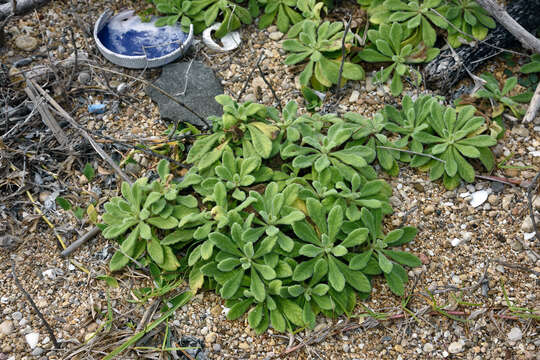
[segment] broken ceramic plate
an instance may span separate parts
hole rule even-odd
[[[241,42],[241,38],[239,32],[235,31],[228,33],[220,39],[223,46],[220,46],[212,37],[212,32],[216,31],[222,24],[218,22],[203,31],[202,38],[204,43],[211,49],[218,52],[223,52],[230,51],[235,49],[239,46]]]
[[[150,22],[144,22],[131,10],[123,11],[113,17],[112,11],[107,10],[100,17],[94,26],[94,38],[101,53],[110,61],[123,67],[141,69],[162,66],[175,60],[183,55],[191,44],[193,37],[193,28],[191,24],[189,34],[182,31],[180,25],[157,27],[154,24],[157,18],[153,17]]]

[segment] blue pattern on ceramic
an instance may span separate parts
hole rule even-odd
[[[123,55],[132,56],[145,56],[149,59],[159,58],[167,55],[178,49],[188,38],[188,34],[184,33],[179,26],[171,26],[157,27],[154,25],[155,19],[150,22],[142,22],[140,18],[131,11],[125,11],[111,18],[109,22],[99,31],[98,36],[103,45],[112,52]]]

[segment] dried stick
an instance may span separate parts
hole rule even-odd
[[[351,15],[348,21],[346,24],[344,32],[342,39],[341,48],[341,55],[342,57],[339,70],[337,86],[336,91],[336,98],[338,102],[339,100],[340,90],[344,64],[345,60],[346,51],[345,47],[345,43],[346,37],[349,31],[350,26],[352,19]]]
[[[69,141],[66,135],[62,129],[52,115],[49,110],[48,106],[41,101],[41,97],[38,98],[34,92],[28,87],[26,86],[25,91],[28,96],[34,104],[35,108],[39,111],[42,120],[45,125],[49,128],[60,145],[65,146],[67,145]]]
[[[88,133],[44,90],[37,84],[32,80],[28,80],[27,84],[28,84],[38,90],[45,98],[72,126],[78,130],[85,139],[87,139],[96,152],[109,164],[124,181],[131,183],[131,179],[124,173],[114,161]]]
[[[45,319],[43,315],[31,297],[22,286],[16,275],[15,264],[13,260],[11,266],[13,278],[16,284],[19,289],[25,296],[45,326],[49,334],[51,340],[55,348],[60,348],[60,345],[55,337],[54,332],[49,324]]]
[[[540,240],[540,235],[538,231],[535,218],[535,214],[532,202],[533,194],[533,190],[535,190],[537,181],[540,177],[540,172],[538,172],[533,179],[530,184],[527,188],[527,193],[528,207],[529,213],[535,234],[537,240]]]
[[[248,86],[248,84],[252,77],[255,71],[258,67],[261,62],[265,59],[265,55],[266,54],[262,53],[257,61],[255,66],[252,69],[248,76],[248,77],[244,83],[243,87],[238,95],[237,94],[236,101],[239,101],[242,96],[247,88]]]
[[[66,249],[61,252],[61,256],[63,257],[67,257],[68,256],[85,243],[95,237],[100,231],[100,229],[96,226],[94,226],[94,227],[77,240],[70,244]]]
[[[50,0],[12,0],[7,3],[0,5],[0,19],[3,19],[11,14],[18,15],[43,5]]]
[[[540,108],[540,84],[539,82],[535,91],[533,98],[532,98],[526,113],[522,121],[524,123],[530,123],[535,118],[537,113]]]
[[[282,107],[281,102],[272,86],[266,78],[266,77],[260,66],[260,65],[259,61],[256,65],[261,75],[263,80],[265,83],[269,88],[274,98],[277,103],[280,112],[282,112]]]
[[[482,7],[514,36],[519,40],[523,47],[535,51],[536,53],[540,53],[540,40],[531,34],[516,21],[498,4],[492,0],[477,0],[477,3]],[[531,11],[535,11],[533,8]]]

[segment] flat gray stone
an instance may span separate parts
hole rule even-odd
[[[154,84],[183,103],[206,120],[208,116],[214,115],[219,116],[223,115],[222,107],[213,99],[218,95],[223,94],[223,87],[220,82],[216,77],[212,69],[208,67],[201,62],[195,61],[190,66],[189,61],[169,64],[163,67],[162,74],[155,82]],[[162,119],[175,122],[180,121],[188,122],[196,126],[201,127],[205,126],[204,122],[195,115],[160,92],[152,87],[148,86],[146,91],[153,101],[157,102]],[[189,67],[187,78],[188,84],[184,95],[177,95],[185,90],[186,72]]]

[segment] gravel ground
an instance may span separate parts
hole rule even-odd
[[[417,226],[420,234],[406,248],[420,257],[424,265],[410,272],[408,308],[415,316],[404,313],[402,299],[396,298],[379,278],[374,283],[372,297],[358,304],[353,318],[332,320],[320,317],[314,331],[301,331],[292,338],[268,331],[259,337],[250,330],[246,319],[227,322],[222,300],[211,292],[202,292],[175,313],[170,325],[177,337],[193,336],[204,341],[208,359],[259,359],[285,356],[288,347],[299,346],[289,357],[304,359],[420,359],[443,358],[476,359],[540,359],[540,324],[536,321],[519,318],[508,311],[508,303],[540,313],[540,275],[539,242],[533,237],[524,188],[481,181],[447,192],[440,183],[430,183],[426,174],[403,167],[398,178],[387,178],[394,188],[392,204],[397,211],[385,223],[388,229],[405,224]],[[60,249],[55,233],[32,212],[21,215],[29,225],[16,249],[0,252],[0,359],[53,358],[100,358],[134,330],[150,303],[136,303],[131,290],[151,285],[148,276],[129,269],[116,276],[121,287],[112,289],[94,276],[107,273],[107,263],[114,250],[111,244],[99,237],[82,247],[68,260],[60,257]],[[52,59],[66,59],[74,49],[63,29],[72,26],[78,49],[83,49],[107,68],[137,76],[139,72],[120,69],[100,60],[92,41],[85,33],[107,4],[104,0],[78,2],[69,8],[56,1],[30,14],[13,19],[6,29],[9,48],[0,58],[7,65],[34,55],[33,61],[22,69],[48,62],[47,41]],[[280,35],[273,27],[261,32],[252,26],[242,29],[243,46],[229,54],[212,54],[201,48],[195,55],[215,70],[228,94],[238,94],[257,59],[263,52],[266,57],[261,66],[283,104],[290,100],[303,101],[296,85],[297,68],[284,66]],[[90,130],[100,129],[106,134],[122,139],[159,137],[165,128],[157,108],[146,96],[142,83],[132,83],[128,91],[135,105],[120,106],[116,114],[87,116],[84,105],[74,111],[74,117]],[[535,124],[525,126],[509,124],[510,129],[494,151],[498,161],[513,153],[509,166],[533,165],[533,170],[498,169],[492,174],[531,181],[540,163],[540,126]],[[383,88],[376,88],[368,81],[348,84],[336,109],[371,115],[391,100]],[[54,330],[63,349],[55,351],[47,331],[16,285],[12,275],[11,260],[15,265],[18,277]],[[276,105],[271,93],[261,77],[255,75],[242,99]],[[47,214],[57,229],[74,227],[75,219],[65,211]],[[17,48],[16,39],[24,34],[36,39],[38,44],[30,52]],[[109,333],[91,338],[105,322],[108,305],[113,313],[114,325]],[[82,177],[74,176],[68,180],[83,192],[93,190]],[[103,101],[104,95],[80,95],[83,102]],[[152,164],[151,159],[140,157],[138,170],[143,171]],[[134,7],[134,1],[116,1],[115,9]],[[76,232],[58,232],[67,242],[77,238]],[[501,69],[501,63],[492,62],[485,68],[497,74]],[[108,80],[112,88],[126,80],[111,75]],[[159,70],[145,72],[144,78],[155,79]],[[96,83],[103,77],[98,71],[90,74]],[[112,190],[103,190],[102,196],[113,195]],[[540,211],[540,199],[533,204]],[[76,225],[81,234],[87,228]],[[446,315],[436,311],[444,306]]]

